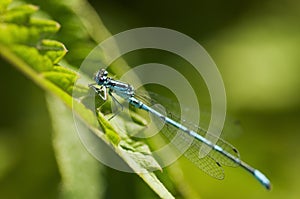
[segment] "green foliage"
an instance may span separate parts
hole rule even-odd
[[[163,192],[158,191],[166,186],[176,198],[199,198],[198,194],[205,198],[298,198],[300,192],[298,188],[300,184],[298,172],[300,165],[300,159],[295,157],[299,151],[300,69],[299,48],[300,44],[299,1],[248,1],[242,4],[239,0],[225,1],[184,1],[172,3],[165,1],[137,1],[126,4],[122,1],[110,1],[84,0],[21,0],[26,2],[7,0],[0,0],[0,49],[1,67],[0,88],[1,92],[0,105],[0,198],[58,198],[58,191],[63,198],[156,198],[150,186],[163,197]],[[202,44],[216,62],[225,83],[228,102],[228,114],[238,118],[244,130],[236,132],[231,128],[227,129],[226,139],[236,145],[246,160],[266,173],[275,186],[272,192],[266,192],[259,184],[240,169],[226,169],[226,177],[224,181],[218,181],[204,174],[183,158],[162,172],[150,173],[141,176],[148,184],[144,183],[137,175],[119,172],[102,166],[86,153],[80,142],[72,125],[68,123],[74,117],[70,112],[72,102],[71,93],[76,89],[75,103],[76,113],[84,124],[90,127],[106,144],[111,146],[127,161],[142,158],[138,165],[142,168],[152,168],[156,166],[146,145],[126,137],[126,132],[115,132],[113,121],[107,121],[99,112],[99,118],[91,117],[91,112],[79,101],[80,97],[91,94],[85,85],[71,86],[78,76],[75,70],[95,45],[110,35],[94,8],[100,13],[109,29],[115,33],[131,28],[142,26],[162,26],[177,30],[190,36]],[[204,84],[195,79],[193,71],[188,71],[189,64],[177,56],[165,52],[147,49],[130,53],[124,56],[133,66],[146,62],[162,63],[181,70],[190,77],[191,82],[197,81],[197,92],[202,116],[202,107],[209,103],[209,95]],[[146,124],[140,117],[140,113],[131,117],[135,122],[119,121],[130,134],[137,133],[136,129]],[[121,59],[114,63],[111,72],[117,76],[126,71],[126,63]],[[96,107],[103,101],[96,99]],[[104,65],[106,60],[101,60],[99,65]],[[20,73],[9,66],[16,66]],[[162,187],[156,176],[164,183]],[[68,48],[67,54],[63,46]]]
[[[27,4],[23,4],[10,7],[9,1],[1,1],[0,4],[0,54],[14,66],[26,75],[33,81],[47,92],[57,97],[54,99],[48,96],[48,102],[52,117],[55,134],[53,142],[63,182],[63,197],[68,198],[79,198],[88,197],[85,193],[89,187],[93,189],[89,198],[96,198],[100,193],[94,190],[96,186],[100,187],[102,183],[100,179],[96,177],[98,167],[94,161],[90,160],[80,162],[81,160],[86,158],[86,153],[78,151],[78,143],[74,145],[74,139],[68,135],[67,130],[61,121],[67,121],[66,124],[70,123],[70,117],[64,110],[64,105],[60,105],[55,99],[62,101],[69,109],[73,108],[73,111],[76,115],[86,126],[106,143],[111,146],[120,157],[135,171],[145,171],[138,174],[160,197],[167,198],[174,198],[152,172],[147,172],[147,170],[155,168],[160,169],[159,165],[152,156],[148,146],[143,143],[134,141],[125,135],[120,136],[115,130],[113,126],[99,113],[98,118],[94,117],[92,111],[87,108],[77,99],[73,100],[72,95],[73,89],[79,90],[82,95],[88,95],[88,90],[87,85],[82,85],[74,88],[74,84],[79,75],[69,66],[67,67],[59,64],[67,52],[63,43],[48,38],[58,31],[60,26],[57,22],[47,19],[39,19],[31,16],[38,10],[37,6]],[[87,174],[89,177],[83,178],[80,174],[84,170],[88,170]],[[80,186],[83,179],[86,186]],[[61,110],[54,107],[62,106]],[[79,164],[84,162],[84,166]]]
[[[71,111],[64,105],[62,101],[50,95],[47,96],[48,105],[52,119],[52,124],[54,129],[53,136],[53,143],[57,161],[59,165],[62,179],[62,192],[61,194],[62,198],[98,198],[104,193],[104,183],[101,177],[103,169],[99,163],[86,152],[86,150],[81,143],[76,131],[75,125],[65,125],[73,123],[73,116]]]

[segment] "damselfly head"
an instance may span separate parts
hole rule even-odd
[[[108,72],[104,69],[100,69],[96,74],[94,78],[94,80],[98,83],[96,84],[101,85],[105,84],[106,80],[107,82],[107,78]]]

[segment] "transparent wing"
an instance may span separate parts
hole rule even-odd
[[[200,151],[202,147],[203,143],[187,134],[174,127],[171,125],[165,124],[167,125],[162,131],[163,137],[167,138],[167,141],[171,142],[175,149],[179,151],[184,151],[185,157],[195,164],[199,168],[211,176],[217,179],[224,179],[224,171],[221,165],[233,167],[239,166],[235,162],[223,155],[212,149],[205,157],[200,157]],[[218,137],[216,145],[220,146],[223,150],[237,158],[241,158],[240,157],[238,150],[232,145],[221,138]],[[156,104],[158,100],[155,99],[158,97],[160,102],[161,100],[161,96],[159,96],[155,93],[150,93],[151,97],[148,95],[140,92],[136,97],[148,105]],[[193,124],[188,123],[187,121],[181,120],[183,125],[194,131],[204,137],[212,138],[216,138],[216,136]],[[174,114],[168,113],[168,117],[172,119],[177,122],[180,122],[178,117],[174,116]],[[172,101],[165,98],[162,98],[165,103],[169,103],[168,106],[169,108]],[[187,144],[190,147],[186,148]]]
[[[224,179],[224,172],[221,165],[234,167],[239,166],[235,162],[223,155],[222,155],[216,151],[212,150],[204,157],[200,157],[200,151],[203,143],[187,134],[170,125],[166,125],[168,126],[161,133],[173,144],[176,149],[180,151],[185,150],[184,156],[192,162],[199,168],[211,176],[217,179]],[[232,145],[225,141],[219,138],[216,144],[221,147],[227,152],[238,158],[239,158],[239,154],[237,150]],[[203,136],[205,132],[199,128],[198,129],[197,133]],[[173,139],[178,135],[181,139]],[[185,148],[188,143],[190,145],[187,149]],[[213,137],[214,135],[209,134]]]
[[[210,133],[198,126],[185,122],[182,124],[204,137],[208,137],[206,138],[211,139],[217,140],[216,145],[220,146],[223,150],[237,158],[240,159],[240,155],[237,149],[232,145],[226,141],[219,137],[217,137],[213,134]],[[214,150],[211,150],[208,155],[222,165],[227,166],[233,167],[237,167],[239,165],[238,164],[230,159]],[[197,143],[197,148],[201,149],[202,144],[199,140]]]
[[[193,139],[192,137],[170,125],[167,125],[167,129],[166,127],[162,132],[163,136],[169,141],[171,142],[174,147],[175,148],[179,151],[184,151],[184,156],[193,163],[204,172],[213,177],[220,180],[224,178],[224,171],[220,163],[210,156],[210,155],[200,158],[200,153],[201,143],[197,140]],[[187,144],[189,144],[189,148],[186,148]],[[177,139],[174,139],[176,135]]]
[[[214,150],[211,150],[209,154],[208,155],[217,161],[221,164],[225,166],[236,167],[238,166],[238,164],[230,159],[223,155],[222,155]],[[240,159],[240,156],[238,150],[233,146],[232,145],[221,138],[218,138],[216,145],[220,146],[223,150],[237,158]]]

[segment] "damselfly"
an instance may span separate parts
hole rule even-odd
[[[217,178],[222,179],[222,174],[221,164],[226,165],[236,165],[240,166],[250,173],[267,189],[271,189],[271,184],[268,178],[262,173],[258,170],[250,166],[241,160],[239,157],[237,150],[228,143],[220,138],[216,144],[215,144],[197,132],[199,130],[192,130],[185,125],[181,124],[170,117],[167,116],[152,108],[145,103],[141,100],[135,97],[135,92],[134,88],[130,84],[116,80],[108,76],[108,72],[104,69],[100,69],[96,74],[94,79],[96,83],[90,84],[89,83],[89,87],[93,89],[103,100],[107,100],[107,93],[117,102],[116,97],[115,99],[114,94],[122,98],[135,107],[146,111],[157,117],[167,124],[179,130],[189,137],[193,139],[191,144],[184,154],[186,157],[200,168],[213,177]],[[202,144],[203,144],[211,148],[211,152],[205,157],[201,157],[197,151],[199,151]],[[201,131],[205,131],[202,128],[197,128]],[[185,142],[184,138],[181,142]]]

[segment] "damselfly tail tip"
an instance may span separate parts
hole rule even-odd
[[[254,174],[254,175],[261,183],[266,189],[271,190],[271,184],[269,179],[262,173],[258,170],[255,170],[253,174]]]

